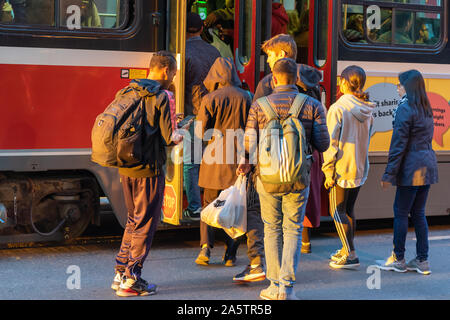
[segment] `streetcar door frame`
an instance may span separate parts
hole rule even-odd
[[[337,69],[338,47],[338,17],[340,1],[330,0],[310,0],[309,17],[308,64],[318,69],[322,74],[322,78],[320,83],[322,91],[322,102],[328,109],[336,99],[337,89]],[[322,65],[318,58],[320,54],[321,45],[326,43],[325,61]],[[325,14],[327,18],[326,33],[324,34],[321,33],[323,25],[319,24],[321,21],[320,17]],[[327,5],[326,12],[322,11],[324,3]],[[320,38],[326,34],[326,39]],[[326,41],[323,43],[320,41]]]
[[[162,222],[174,225],[181,225],[182,219],[184,197],[183,188],[183,143],[173,147],[167,148],[167,157],[164,198],[162,212]],[[172,50],[175,55],[177,62],[177,74],[174,80],[176,108],[176,113],[184,113],[185,83],[185,62],[186,40],[187,8],[187,0],[178,0],[176,3],[176,23],[175,46]],[[173,12],[170,6],[174,1],[168,1],[167,14],[167,28],[168,30],[173,22],[170,15]],[[169,37],[165,40],[169,48]]]
[[[234,36],[234,51],[235,63],[241,80],[248,85],[250,91],[254,92],[261,77],[261,71],[264,71],[264,63],[261,63],[261,44],[267,37],[267,29],[270,30],[270,19],[265,19],[265,35],[264,32],[262,15],[264,14],[267,18],[271,16],[271,0],[235,0],[235,13]],[[247,40],[246,35],[252,35]],[[251,9],[246,11],[251,4]]]

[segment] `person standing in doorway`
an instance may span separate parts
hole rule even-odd
[[[204,188],[203,198],[205,207],[216,199],[222,191],[235,184],[237,179],[236,172],[238,165],[239,154],[243,152],[240,144],[236,144],[243,140],[243,134],[251,102],[251,96],[241,88],[241,82],[239,78],[233,61],[229,58],[217,58],[204,81],[205,86],[209,92],[203,99],[197,116],[197,120],[202,129],[201,136],[210,137],[208,145],[205,149],[202,162],[200,167],[199,186]],[[195,262],[200,265],[209,265],[210,251],[214,246],[215,229],[201,220],[200,224],[201,250]],[[235,265],[238,242],[226,235],[226,249],[223,259],[224,265],[230,267]],[[241,139],[237,136],[242,133]]]
[[[184,116],[197,115],[201,103],[202,97],[208,93],[203,83],[211,67],[220,54],[217,49],[203,40],[200,36],[203,30],[203,22],[199,15],[190,11],[187,16],[186,53],[185,90],[185,101]],[[202,207],[200,189],[198,185],[202,148],[202,141],[195,141],[200,138],[194,135],[195,122],[190,126],[189,135],[184,137],[183,154],[183,179],[188,203],[188,207],[184,212],[184,216],[189,219],[200,221],[200,214]]]

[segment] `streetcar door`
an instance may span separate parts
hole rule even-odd
[[[260,63],[261,55],[260,44],[267,38],[264,26],[270,25],[270,19],[265,18],[270,15],[271,0],[235,0],[235,15],[234,38],[234,49],[235,63],[240,77],[243,83],[246,83],[251,91],[254,92],[261,77],[261,73],[264,69],[264,65]]]
[[[186,30],[187,0],[171,0],[167,2],[166,12],[167,10],[166,43],[167,49],[176,55],[177,63],[177,74],[174,80],[175,89],[176,113],[184,113],[184,94],[185,72],[185,52]],[[182,152],[182,143],[174,147],[167,148],[167,154],[165,188],[162,212],[162,221],[174,225],[181,225],[183,206],[183,175]]]
[[[322,102],[328,109],[336,98],[337,66],[337,50],[338,34],[337,30],[338,8],[338,1],[330,0],[311,0],[303,2],[309,2],[309,21],[308,54],[308,65],[313,66],[320,70],[322,73],[321,87],[322,91]]]

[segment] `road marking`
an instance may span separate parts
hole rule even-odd
[[[428,240],[431,241],[446,240],[450,240],[450,236],[436,236],[434,237],[429,237]],[[413,240],[417,240],[417,238],[413,238]]]

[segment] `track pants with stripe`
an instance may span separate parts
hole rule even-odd
[[[341,188],[340,186],[336,185],[329,190],[330,208],[330,213],[333,218],[338,234],[343,246],[347,253],[355,250],[354,245],[354,234],[356,227],[356,221],[354,211],[355,204],[360,188],[361,187],[351,188]]]

